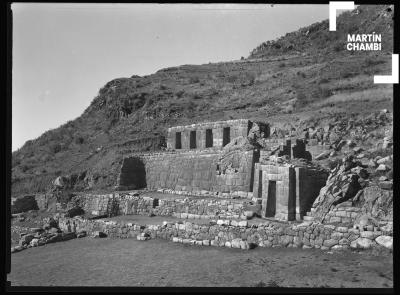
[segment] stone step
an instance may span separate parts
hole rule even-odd
[[[306,221],[313,221],[314,219],[314,217],[310,216],[303,216],[303,220]]]

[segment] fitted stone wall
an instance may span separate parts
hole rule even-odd
[[[262,198],[262,217],[273,217],[284,220],[294,220],[296,212],[296,197],[295,174],[294,168],[282,166],[256,163],[255,166],[254,174],[253,197]],[[273,184],[274,189],[271,188]]]
[[[256,246],[263,247],[289,247],[318,248],[324,250],[332,249],[363,248],[369,248],[382,244],[381,239],[392,240],[393,231],[392,224],[387,223],[366,231],[340,225],[327,225],[311,223],[294,224],[269,221],[258,224],[249,225],[247,221],[221,220],[207,224],[198,224],[190,222],[164,222],[158,225],[146,225],[127,222],[118,222],[111,220],[87,220],[78,217],[74,218],[58,218],[59,227],[64,231],[75,232],[85,231],[91,235],[97,231],[102,231],[112,238],[159,238],[187,244],[206,246],[219,246],[233,248],[249,249]]]
[[[253,196],[257,198],[262,198],[262,217],[274,217],[279,219],[288,220],[302,219],[310,209],[314,201],[318,196],[320,190],[325,184],[328,175],[317,169],[306,167],[297,167],[293,165],[266,164],[256,163],[254,173]]]
[[[167,149],[197,149],[214,148],[220,149],[232,139],[240,136],[245,137],[247,136],[249,131],[253,124],[252,122],[246,119],[237,119],[239,120],[234,120],[211,122],[195,124],[184,126],[179,126],[168,128],[167,145]],[[265,137],[269,135],[269,129],[267,125],[262,123],[257,122],[261,129]],[[224,128],[229,128],[229,139],[224,145]],[[181,146],[177,148],[176,133],[180,133]],[[195,146],[191,145],[190,135],[192,131],[194,136]],[[211,145],[207,146],[207,135],[211,141]]]
[[[68,205],[67,208],[69,207],[78,206],[85,210],[85,212],[89,213],[93,215],[106,215],[111,213],[111,205],[116,197],[118,197],[118,194],[81,194],[74,197]]]
[[[353,206],[351,202],[344,202],[334,206],[332,206],[329,211],[326,215],[325,220],[326,223],[337,223],[354,224],[357,218],[365,213],[362,212],[362,208],[357,207]],[[314,212],[315,208],[311,208],[311,212],[307,214],[307,215],[312,217]],[[373,230],[372,227],[371,230]]]
[[[223,193],[244,192],[248,192],[252,191],[253,164],[256,158],[254,150],[246,151],[235,150],[225,154],[221,151],[201,151],[169,152],[154,154],[143,154],[124,159],[121,170],[118,182],[121,188],[134,187],[138,181],[142,183],[141,179],[145,179],[146,187],[151,190],[162,189],[171,189],[177,191],[184,191],[201,195],[205,192],[210,192],[217,196]],[[135,168],[134,162],[139,164],[140,167],[144,166],[144,170]],[[142,170],[141,174],[137,173],[138,170]]]
[[[172,216],[185,219],[199,219],[222,218],[232,219],[245,218],[244,212],[250,210],[259,215],[261,206],[247,200],[243,200],[227,199],[229,200],[209,198],[201,199],[193,197],[181,197],[172,199],[168,198],[163,199],[122,193],[116,193],[112,194],[86,194],[75,196],[70,207],[78,205],[87,212],[96,215],[146,215],[153,214],[159,216]]]

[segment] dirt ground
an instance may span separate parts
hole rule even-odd
[[[393,287],[393,255],[373,255],[372,251],[354,252],[325,252],[315,249],[271,248],[258,248],[248,251],[226,248],[191,246],[160,240],[139,241],[131,239],[101,239],[83,238],[31,248],[11,255],[12,272],[7,276],[12,286],[159,286],[196,286],[289,287],[317,287],[382,288]]]

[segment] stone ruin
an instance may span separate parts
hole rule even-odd
[[[124,158],[118,180],[117,190],[129,190],[146,188],[152,190],[162,189],[177,193],[198,196],[209,196],[229,198],[244,198],[251,199],[262,206],[261,217],[267,217],[285,220],[301,220],[310,209],[320,190],[324,186],[328,175],[310,164],[311,154],[305,150],[307,146],[303,140],[298,139],[292,148],[290,140],[285,140],[276,146],[276,141],[269,139],[270,129],[268,124],[242,119],[172,127],[168,129],[167,144],[167,150],[159,153],[150,153],[134,154]],[[286,157],[287,163],[270,162],[269,157]],[[304,163],[291,164],[289,160],[298,158],[305,159]]]
[[[160,238],[183,244],[249,249],[256,247],[291,247],[316,248],[324,250],[355,249],[367,249],[378,245],[393,250],[393,191],[374,186],[365,186],[368,176],[362,165],[351,158],[344,158],[342,164],[331,170],[329,177],[327,172],[311,162],[311,154],[306,149],[306,140],[297,139],[293,148],[289,139],[270,137],[269,125],[247,120],[231,120],[229,121],[198,124],[169,128],[166,151],[155,153],[132,153],[123,159],[117,186],[120,191],[107,194],[77,194],[60,210],[53,194],[38,194],[34,196],[26,196],[25,200],[14,200],[14,213],[23,212],[33,204],[50,212],[66,211],[54,215],[54,219],[46,220],[42,228],[34,228],[27,235],[28,229],[13,226],[13,231],[21,236],[18,246],[12,247],[11,252],[17,252],[27,248],[89,235],[94,237],[135,238],[142,241],[154,238]],[[117,215],[171,216],[178,220],[159,224],[145,224],[103,219]],[[139,189],[182,195],[164,198],[138,191],[120,192]],[[262,223],[248,222],[254,215],[264,218]],[[198,223],[195,219],[208,219],[208,224]],[[20,220],[26,218],[21,214],[12,214]],[[281,220],[291,221],[298,220],[302,222],[281,222]],[[82,211],[91,216],[82,217]]]

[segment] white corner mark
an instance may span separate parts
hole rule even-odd
[[[343,2],[337,1],[330,1],[329,4],[329,31],[336,31],[336,11],[339,10],[350,10],[354,9],[354,2],[352,1],[347,1]]]
[[[398,84],[399,82],[399,55],[397,54],[392,54],[392,75],[375,75],[374,78],[374,84]]]

